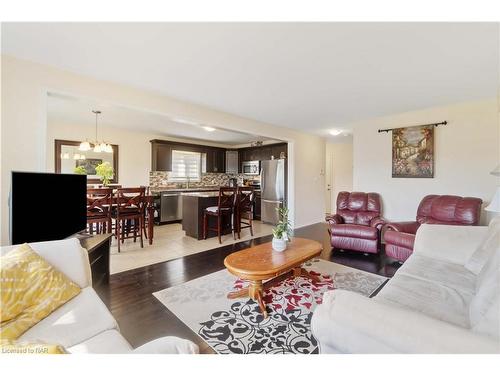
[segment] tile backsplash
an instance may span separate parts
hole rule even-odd
[[[239,185],[243,184],[244,175],[242,174],[211,173],[203,173],[200,182],[189,181],[189,187],[206,186],[225,186],[229,184],[229,178],[237,178]],[[150,186],[154,188],[161,187],[167,187],[178,188],[185,185],[185,183],[181,183],[169,181],[170,172],[158,171],[151,171],[149,176],[149,180]]]

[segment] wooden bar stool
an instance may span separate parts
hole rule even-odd
[[[143,245],[144,212],[145,196],[145,187],[140,187],[138,188],[118,188],[116,194],[116,209],[113,213],[113,217],[115,220],[115,237],[117,238],[118,246],[118,252],[120,252],[120,244],[124,242],[124,239],[133,238],[135,243],[137,236],[139,236],[142,249]]]
[[[98,188],[100,189],[91,188],[87,190],[87,229],[90,234],[94,234],[94,224],[95,224],[96,233],[111,233],[112,229],[112,219],[111,214],[113,191],[112,189],[106,189]]]
[[[148,204],[152,204],[154,203],[149,203],[145,200],[143,207],[143,217],[144,215],[143,224],[144,222],[143,230],[145,238],[148,239],[147,230],[148,225],[149,227],[149,221],[152,220],[154,224],[154,209],[153,212],[153,217],[151,217],[148,213]],[[145,189],[145,196],[149,196],[150,194],[150,186],[140,186],[140,187]]]
[[[253,187],[238,187],[235,207],[234,220],[234,226],[236,231],[238,235],[239,240],[240,238],[241,229],[248,228],[250,229],[251,236],[253,236],[253,207],[255,198],[254,189]],[[246,219],[247,221],[242,221],[242,219]]]
[[[209,230],[217,232],[220,245],[222,243],[221,239],[222,227],[222,218],[225,217],[229,219],[230,222],[233,217],[236,194],[236,188],[230,187],[220,187],[219,192],[218,202],[218,206],[207,207],[204,211],[203,220],[203,238],[206,239]],[[208,222],[209,215],[217,218],[217,227],[209,227]],[[235,236],[234,224],[232,225],[233,238]]]

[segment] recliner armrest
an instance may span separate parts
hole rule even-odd
[[[387,230],[392,230],[405,233],[416,234],[417,231],[420,225],[421,224],[416,221],[409,221],[405,222],[391,222],[386,224],[385,226]]]
[[[431,317],[426,315],[380,301],[375,298],[369,298],[353,292],[342,290],[337,290],[324,293],[323,302],[314,312],[311,324],[312,332],[320,344],[321,352],[325,353],[333,349],[345,353],[500,353],[500,342],[491,338]]]
[[[380,231],[385,224],[386,224],[386,220],[384,218],[380,217],[375,217],[377,218],[373,218],[370,222],[370,226],[373,227],[377,228]]]
[[[339,215],[337,214],[333,214],[335,215],[327,215],[325,219],[330,225],[341,224],[345,223],[344,222],[343,218]]]

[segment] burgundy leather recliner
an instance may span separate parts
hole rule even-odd
[[[358,251],[365,253],[378,253],[380,241],[380,231],[385,222],[380,216],[381,209],[379,193],[347,192],[339,192],[337,199],[337,209],[336,214],[327,216],[326,219],[329,225],[329,230],[332,248],[336,248]]]
[[[385,243],[385,251],[388,256],[397,260],[403,262],[412,254],[416,232],[421,224],[470,225],[478,225],[480,218],[480,212],[482,200],[478,198],[447,195],[428,195],[423,198],[419,205],[417,212],[416,221],[398,222],[388,223],[385,227],[384,239]]]

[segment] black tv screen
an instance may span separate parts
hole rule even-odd
[[[11,243],[13,244],[64,239],[86,228],[86,188],[87,180],[85,175],[23,172],[12,172],[10,199],[10,221]]]

